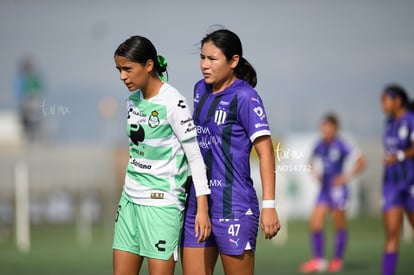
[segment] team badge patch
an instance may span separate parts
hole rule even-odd
[[[153,111],[152,110],[151,115],[148,120],[148,125],[152,128],[153,128],[157,127],[160,123],[159,114],[157,111]]]
[[[223,124],[226,120],[227,114],[224,110],[218,109],[217,111],[216,109],[215,116],[214,120],[217,125],[219,125]]]

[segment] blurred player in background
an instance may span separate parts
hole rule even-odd
[[[196,196],[197,212],[194,218],[196,241],[203,241],[209,236],[211,229],[208,213],[208,205],[207,196],[210,192],[207,181],[205,167],[196,138],[196,131],[186,99],[174,88],[167,83],[163,73],[166,72],[167,62],[162,56],[158,56],[155,47],[148,39],[140,36],[133,36],[121,44],[115,51],[114,59],[122,81],[133,94],[127,100],[128,119],[127,124],[127,134],[130,140],[130,157],[126,172],[125,183],[116,218],[113,248],[113,271],[115,275],[138,275],[144,257],[148,259],[149,272],[153,275],[164,275],[173,274],[182,231],[184,203],[186,195],[184,186],[188,178],[189,168],[191,168]]]
[[[301,273],[308,273],[324,271],[328,268],[328,272],[337,272],[341,270],[343,266],[343,256],[347,241],[346,218],[345,212],[348,198],[348,192],[346,184],[355,176],[361,172],[365,166],[365,161],[363,155],[357,150],[352,148],[342,139],[338,136],[339,126],[338,118],[333,114],[327,114],[320,125],[321,139],[314,148],[311,160],[313,174],[321,185],[318,198],[310,220],[310,224],[313,258],[303,264],[300,268]],[[331,212],[333,216],[333,221],[336,233],[335,242],[335,250],[332,261],[328,264],[325,258],[324,251],[324,236],[323,229],[326,217]],[[353,166],[348,173],[344,171],[344,165],[347,158],[353,162]],[[321,172],[314,168],[317,160],[321,165]]]
[[[21,121],[23,128],[26,140],[31,143],[39,141],[42,137],[42,120],[42,97],[44,93],[44,82],[33,61],[30,57],[25,57],[20,64],[14,84],[14,89]]]
[[[386,238],[382,266],[382,275],[393,275],[396,271],[398,257],[399,241],[402,228],[404,209],[408,218],[414,229],[414,112],[414,104],[409,101],[406,91],[401,87],[397,85],[391,85],[386,87],[382,95],[382,108],[387,117],[383,137],[385,156],[384,160],[383,199],[384,223],[386,234]]]
[[[232,275],[254,274],[254,255],[260,214],[257,196],[250,175],[250,153],[253,146],[258,153],[263,191],[261,226],[267,240],[273,238],[281,228],[275,208],[275,159],[269,127],[262,100],[254,89],[257,81],[255,71],[242,54],[242,46],[239,37],[229,30],[220,29],[208,34],[201,42],[200,67],[205,78],[195,85],[194,98],[194,121],[197,127],[199,145],[205,161],[211,190],[210,201],[210,210],[213,234],[208,240],[200,244],[194,236],[194,216],[196,212],[194,189],[190,190],[188,205],[186,212],[183,241],[183,274],[193,275],[200,274],[212,274],[219,254],[220,254],[225,274]]]

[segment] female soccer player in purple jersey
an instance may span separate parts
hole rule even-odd
[[[322,172],[317,172],[315,168],[311,170],[321,184],[320,192],[310,220],[310,225],[313,253],[313,258],[303,264],[300,268],[301,273],[308,273],[325,271],[327,267],[327,263],[325,259],[323,250],[324,244],[324,238],[323,229],[326,216],[332,211],[334,224],[336,232],[335,252],[333,258],[328,267],[328,271],[333,272],[337,272],[341,270],[343,265],[342,259],[347,240],[345,208],[346,208],[348,193],[346,183],[353,177],[362,171],[365,166],[365,161],[363,156],[357,150],[353,150],[338,136],[339,122],[337,118],[334,114],[328,114],[324,118],[321,124],[320,129],[322,137],[314,149],[312,156],[312,165],[318,158],[322,165]],[[346,159],[350,159],[354,161],[353,169],[347,173],[342,170]]]
[[[414,115],[413,110],[414,104],[409,102],[407,94],[403,88],[397,85],[391,85],[385,88],[382,97],[382,108],[387,117],[385,124],[383,140],[385,155],[384,161],[383,198],[384,224],[386,233],[386,237],[382,265],[382,275],[391,275],[395,274],[397,263],[399,242],[402,226],[404,209],[413,228],[414,226]]]
[[[194,217],[196,210],[194,189],[190,189],[185,219],[183,239],[183,274],[212,274],[219,254],[223,265],[225,274],[230,275],[254,274],[254,255],[260,214],[257,196],[250,175],[249,157],[253,145],[259,156],[262,187],[263,191],[262,204],[263,208],[260,223],[267,240],[275,236],[280,228],[278,217],[275,208],[275,161],[268,121],[261,98],[253,88],[256,84],[256,72],[243,56],[241,41],[236,34],[228,30],[221,29],[208,34],[201,42],[200,66],[204,79],[196,83],[194,93],[194,112],[193,117],[196,124],[199,144],[207,169],[207,177],[211,188],[210,203],[210,214],[212,226],[212,235],[204,242],[197,242],[194,230]]]

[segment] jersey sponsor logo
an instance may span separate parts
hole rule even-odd
[[[231,103],[223,100],[222,101],[221,100],[219,104],[225,106],[227,106]]]
[[[140,162],[136,159],[135,158],[131,158],[131,162],[130,163],[134,166],[141,169],[146,170],[151,170],[152,166],[148,164],[145,164]]]
[[[164,240],[159,240],[158,243],[155,244],[155,246],[159,252],[165,252],[166,250],[166,248],[165,247],[161,247],[166,244],[166,241]]]
[[[260,119],[263,120],[265,118],[265,114],[263,108],[260,106],[258,106],[253,109],[253,110]]]
[[[256,123],[255,126],[256,130],[258,128],[264,127],[268,127],[269,125],[266,123]]]
[[[221,179],[210,179],[209,182],[209,186],[212,187],[222,187],[223,185],[223,183]]]
[[[149,115],[148,123],[149,127],[153,128],[157,127],[160,123],[159,114],[155,109],[153,112],[152,110],[150,117]]]
[[[211,133],[208,127],[198,126],[196,126],[197,132],[197,134],[203,134],[210,135]]]
[[[131,151],[137,155],[143,157],[145,155],[144,151],[139,150],[135,148],[131,148]],[[132,157],[131,155],[130,157]]]
[[[203,149],[209,149],[211,145],[217,145],[221,144],[221,140],[220,137],[215,136],[211,136],[205,135],[207,136],[200,136],[198,140],[199,142],[199,147]]]
[[[339,160],[340,156],[340,152],[338,148],[331,148],[329,151],[329,155],[328,157],[330,161],[335,162]]]
[[[223,111],[225,110],[220,109],[216,110],[215,115],[215,116],[214,120],[217,125],[220,125],[224,123],[226,119],[227,115],[227,112]]]
[[[196,128],[198,139],[199,147],[203,149],[209,149],[210,147],[210,145],[217,145],[221,144],[221,140],[220,137],[213,135],[211,135],[211,133],[210,128],[197,125]]]
[[[178,104],[176,105],[179,107],[183,109],[187,108],[186,107],[185,102],[184,104],[184,100],[179,100]]]
[[[145,132],[143,128],[138,124],[127,124],[127,133],[130,138],[131,141],[136,145],[137,145],[144,140],[145,136]]]
[[[196,130],[196,126],[190,124],[189,126],[188,124],[188,128],[185,130],[184,134],[185,132],[185,134],[190,133]]]
[[[183,125],[187,123],[192,124],[193,120],[191,117],[187,117],[189,118],[180,121],[180,125]]]

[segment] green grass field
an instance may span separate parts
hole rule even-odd
[[[82,275],[91,275],[98,274],[103,275],[112,273],[111,252],[111,232],[106,232],[101,228],[95,228],[93,244],[88,247],[82,247],[76,242],[75,229],[71,227],[34,227],[32,234],[32,248],[30,253],[24,254],[18,252],[12,239],[0,240],[0,275],[33,275],[37,274],[50,275],[54,274],[65,275],[73,274]],[[256,274],[298,274],[298,267],[302,261],[307,260],[310,255],[309,241],[306,221],[291,221],[288,225],[288,242],[284,244],[276,244],[272,241],[265,241],[262,235],[259,236],[258,247],[256,255]],[[383,234],[381,220],[377,219],[358,219],[349,221],[350,239],[346,255],[345,269],[339,274],[380,275],[381,250],[383,242]],[[414,243],[401,243],[398,275],[414,274]],[[326,231],[328,240],[326,249],[327,255],[331,255],[332,249],[332,232],[329,228],[330,224],[328,222]],[[220,263],[218,263],[215,274],[223,274]],[[141,274],[148,274],[145,262]],[[176,274],[182,274],[179,264],[176,269]]]

